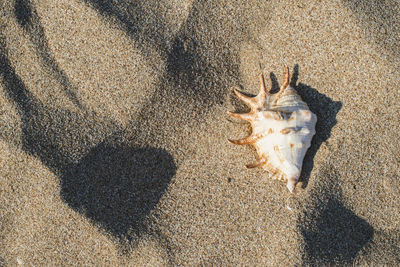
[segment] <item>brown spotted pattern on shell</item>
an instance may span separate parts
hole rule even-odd
[[[250,107],[250,112],[241,114],[237,113],[229,112],[231,116],[250,122],[252,127],[252,134],[245,138],[238,140],[228,140],[234,144],[241,145],[250,144],[254,146],[258,155],[258,159],[255,163],[246,165],[247,168],[251,168],[260,167],[268,171],[274,179],[282,180],[287,182],[287,188],[293,193],[300,176],[303,160],[307,150],[311,146],[311,141],[315,133],[315,127],[317,119],[316,115],[310,111],[307,105],[300,97],[295,89],[289,85],[289,70],[287,66],[285,69],[285,79],[278,93],[272,95],[267,91],[263,74],[260,75],[260,87],[258,95],[254,97],[247,96],[234,89],[235,95]]]

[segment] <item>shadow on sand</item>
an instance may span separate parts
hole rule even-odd
[[[35,48],[37,54],[42,63],[42,67],[52,74],[55,79],[61,84],[66,95],[77,107],[82,108],[82,104],[77,95],[76,90],[62,69],[58,65],[51,53],[48,47],[48,43],[45,35],[44,30],[36,11],[32,6],[29,0],[16,0],[14,6],[14,13],[17,20],[20,25],[28,35]]]
[[[26,86],[13,68],[8,57],[4,39],[0,34],[0,71],[1,81],[7,97],[15,103],[22,122],[22,146],[23,150],[39,159],[60,178],[61,192],[62,199],[72,208],[88,217],[94,224],[98,225],[116,237],[123,243],[130,240],[146,230],[145,218],[155,206],[167,188],[170,181],[176,170],[175,164],[172,156],[163,149],[135,146],[118,141],[125,137],[114,123],[84,110],[78,113],[45,105],[27,90]]]
[[[328,181],[322,184],[322,189],[317,187],[313,189],[311,196],[313,201],[306,211],[300,218],[298,223],[298,227],[303,236],[305,244],[303,256],[303,263],[307,266],[327,266],[349,264],[353,263],[361,249],[367,245],[372,239],[374,234],[374,230],[372,226],[343,205],[341,190],[338,184],[338,177],[333,167],[322,171],[319,176],[321,180]]]
[[[72,164],[64,169],[61,178],[61,196],[73,209],[78,210],[92,220],[99,223],[103,228],[119,238],[127,239],[131,236],[140,236],[140,232],[146,230],[145,218],[155,206],[165,191],[176,169],[173,159],[165,150],[148,147],[146,148],[100,144],[94,148],[76,164]]]

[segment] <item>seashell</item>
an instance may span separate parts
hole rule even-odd
[[[274,179],[282,180],[287,182],[287,187],[291,193],[293,193],[300,176],[303,160],[307,150],[311,146],[311,141],[315,133],[315,127],[317,120],[316,115],[310,111],[306,103],[303,101],[294,88],[289,85],[289,70],[286,66],[284,82],[278,93],[272,95],[267,91],[263,74],[260,75],[260,87],[258,95],[254,97],[247,96],[234,89],[235,94],[251,108],[250,112],[242,114],[228,112],[232,117],[242,119],[251,123],[252,129],[252,134],[244,139],[236,140],[227,139],[234,144],[239,145],[245,145],[250,144],[254,146],[258,155],[258,159],[255,163],[246,165],[247,168],[261,167],[269,172]]]

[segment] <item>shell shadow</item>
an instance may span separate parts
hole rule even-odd
[[[15,104],[21,119],[22,125],[21,148],[27,153],[37,158],[55,174],[60,178],[61,197],[71,208],[87,217],[94,223],[119,239],[122,245],[143,233],[148,229],[146,218],[160,200],[176,170],[175,164],[172,156],[166,150],[151,147],[126,144],[121,140],[130,139],[113,122],[84,110],[77,113],[45,105],[28,91],[24,83],[12,66],[8,57],[5,43],[0,31],[0,79],[7,97]]]
[[[278,79],[274,73],[272,72],[271,71],[269,77],[270,75],[271,85],[270,94],[275,94],[279,92],[280,88]]]
[[[355,214],[349,209],[343,205],[341,190],[337,182],[338,176],[331,167],[320,174],[320,178],[329,182],[320,186],[324,189],[314,191],[311,196],[313,201],[304,214],[303,213],[298,222],[298,227],[303,237],[305,244],[302,258],[304,266],[327,266],[348,264],[351,265],[355,260],[361,249],[366,246],[372,239],[374,235],[374,229],[369,223]]]
[[[297,63],[294,68],[294,72],[290,83],[297,91],[300,96],[307,104],[312,112],[317,115],[316,133],[312,140],[311,145],[307,152],[303,161],[302,173],[300,179],[303,183],[302,186],[303,188],[307,187],[310,175],[314,165],[314,158],[321,145],[329,139],[332,129],[337,123],[336,116],[342,107],[342,103],[339,101],[335,101],[324,94],[318,92],[318,90],[312,87],[302,83],[300,83],[296,86],[299,73],[299,68]]]

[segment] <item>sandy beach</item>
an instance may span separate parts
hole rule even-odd
[[[400,266],[400,19],[400,4],[399,0],[377,1],[344,0],[324,1],[231,1],[173,0],[125,1],[103,0],[9,0],[0,3],[0,266],[351,266]],[[250,94],[257,94],[259,73],[264,73],[268,87],[274,92],[282,81],[284,65],[290,68],[297,91],[317,116],[316,134],[304,160],[300,183],[295,194],[290,194],[283,182],[274,180],[263,169],[248,169],[244,166],[257,158],[251,146],[236,146],[228,142],[228,138],[239,139],[250,134],[250,124],[228,117],[227,111],[245,111],[246,107],[233,93],[232,86]]]

